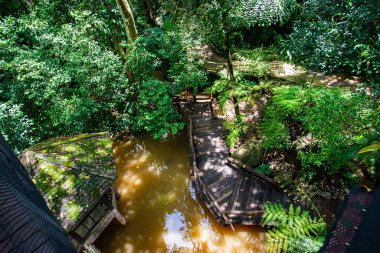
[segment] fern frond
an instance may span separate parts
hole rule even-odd
[[[317,252],[323,243],[323,239],[326,234],[326,226],[323,219],[311,218],[308,211],[302,211],[299,206],[296,208],[292,205],[290,205],[287,211],[281,204],[268,202],[264,205],[265,211],[263,218],[263,226],[273,226],[267,232],[266,247],[268,252]]]

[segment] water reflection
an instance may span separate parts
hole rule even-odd
[[[115,161],[118,171],[118,178],[115,184],[121,195],[119,203],[119,209],[127,217],[127,225],[124,227],[114,221],[97,240],[96,244],[104,253],[120,253],[145,252],[149,253],[172,252],[264,252],[263,239],[265,234],[258,228],[247,226],[236,226],[235,234],[227,227],[223,227],[216,223],[207,210],[200,203],[194,191],[189,185],[189,164],[185,132],[180,135],[161,142],[153,140],[149,135],[143,134],[128,140],[114,143],[114,151]]]

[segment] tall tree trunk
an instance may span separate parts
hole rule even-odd
[[[232,58],[231,53],[231,49],[230,32],[227,31],[225,35],[226,56],[227,58],[227,71],[228,77],[231,83],[231,86],[233,86],[236,80],[234,74]],[[239,109],[238,102],[235,96],[232,96],[231,98],[234,106],[235,114],[236,117],[240,114]]]
[[[127,43],[131,43],[136,39],[138,35],[132,10],[128,0],[116,0],[117,3],[124,21],[124,25],[126,30],[127,36]]]
[[[143,2],[145,10],[148,23],[152,26],[150,27],[157,27],[158,25],[153,15],[152,11],[151,6],[148,0],[143,0]]]

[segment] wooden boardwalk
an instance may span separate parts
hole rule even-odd
[[[202,97],[197,97],[197,103],[181,101],[180,105],[186,119],[189,138],[189,148],[191,167],[191,177],[192,183],[198,194],[216,219],[221,224],[238,224],[257,225],[261,224],[261,217],[264,210],[263,206],[266,201],[283,203],[286,207],[291,203],[291,199],[287,195],[272,184],[262,180],[254,174],[248,171],[243,169],[239,166],[229,162],[229,151],[225,141],[227,132],[224,127],[224,120],[219,118],[214,118],[212,114],[212,108],[209,99]],[[326,222],[330,225],[339,204],[338,201],[331,201],[317,198],[313,201],[326,217]]]

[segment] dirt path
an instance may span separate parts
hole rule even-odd
[[[325,75],[321,73],[314,72],[308,71],[289,63],[285,62],[277,61],[273,61],[271,69],[269,75],[271,77],[278,78],[298,83],[306,82],[310,82],[314,85],[323,85],[329,87],[346,87],[354,90],[358,88],[358,85],[361,81],[359,77],[348,75],[350,74],[333,74]],[[203,59],[202,59],[205,63],[205,67],[209,72],[216,73],[225,69],[226,64],[226,60],[224,57],[217,54],[206,48],[202,50],[203,54]],[[234,60],[234,66],[236,69],[243,68],[248,64],[241,61]]]

